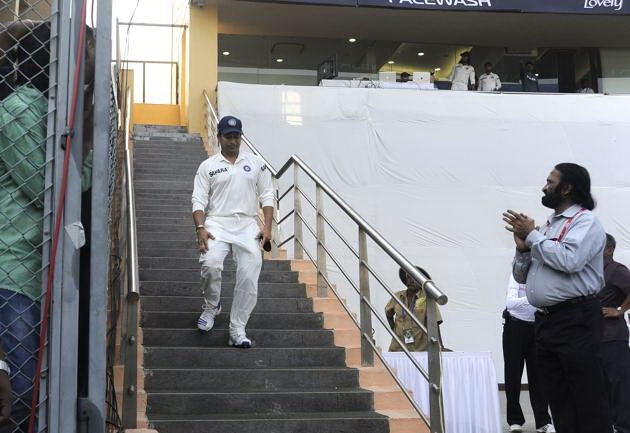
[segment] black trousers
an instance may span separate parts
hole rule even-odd
[[[540,374],[544,392],[548,397],[555,426],[558,433],[612,433],[612,420],[610,419],[601,360],[601,346],[603,319],[600,302],[594,298],[580,303],[570,304],[555,312],[547,315],[536,313],[535,331]]]
[[[536,429],[551,423],[551,419],[548,410],[548,403],[540,385],[536,354],[536,348],[534,330],[534,324],[513,318],[507,318],[503,328],[503,345],[505,388],[507,403],[507,425],[523,425],[525,420],[519,399],[520,395],[522,373],[526,364],[529,387],[530,400],[534,414]]]
[[[630,348],[627,341],[612,341],[602,343],[602,359],[604,372],[613,422],[615,427],[619,433],[630,433]]]

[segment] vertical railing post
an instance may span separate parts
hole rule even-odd
[[[317,219],[316,223],[317,245],[317,297],[327,297],[328,293],[326,279],[327,275],[326,256],[326,252],[324,248],[325,242],[325,232],[324,209],[323,189],[318,185],[316,185],[316,205]]]
[[[437,303],[435,299],[427,296],[427,316],[428,346],[428,362],[429,384],[429,395],[430,425],[431,433],[444,433],[444,418],[442,400],[442,384],[441,361],[441,344],[439,332]]]
[[[368,304],[370,300],[369,275],[369,271],[367,267],[368,261],[367,236],[364,230],[359,228],[359,286],[361,299],[360,304],[361,347],[361,365],[365,367],[374,365],[374,354],[370,342],[372,335],[372,323],[371,310]]]
[[[275,259],[279,258],[279,250],[276,243],[280,241],[279,227],[278,229],[279,208],[278,195],[279,187],[277,178],[273,177],[272,180],[274,192],[274,206],[272,228],[271,256]]]
[[[301,197],[301,191],[299,188],[299,165],[294,164],[294,214],[294,258],[301,261],[304,257],[303,246],[303,226],[300,218],[302,214]]]

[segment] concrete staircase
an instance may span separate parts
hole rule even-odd
[[[228,315],[232,299],[235,271],[231,258],[226,259],[223,277],[223,313],[217,318],[215,329],[209,333],[198,332],[196,325],[202,302],[199,286],[199,267],[192,219],[190,198],[194,174],[200,162],[206,158],[201,139],[180,128],[141,126],[135,128],[135,183],[141,288],[141,321],[143,344],[144,384],[148,425],[163,433],[389,433],[391,420],[375,411],[375,393],[360,387],[359,369],[346,366],[348,349],[334,345],[339,335],[324,327],[325,314],[314,312],[314,300],[308,297],[307,286],[299,282],[300,272],[293,270],[289,260],[265,260],[259,286],[259,301],[249,323],[248,334],[256,346],[248,350],[228,348]]]

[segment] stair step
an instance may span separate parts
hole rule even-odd
[[[139,276],[141,281],[150,280],[154,280],[167,282],[174,281],[182,281],[199,282],[200,278],[200,270],[166,269],[140,269]],[[262,270],[259,281],[269,283],[298,283],[298,273],[287,271],[272,271]],[[222,271],[222,280],[226,282],[235,281],[236,271]]]
[[[259,329],[322,329],[324,320],[322,313],[258,313],[251,315],[247,327],[248,330]],[[201,312],[167,312],[143,311],[141,315],[141,326],[145,328],[181,328],[196,329],[198,319]],[[215,317],[215,322],[214,329],[228,329],[229,321],[229,312],[224,312]]]
[[[358,371],[354,369],[342,368],[306,368],[304,369],[267,369],[263,370],[243,369],[151,369],[145,370],[145,388],[150,392],[168,389],[172,390],[195,391],[217,391],[230,392],[242,390],[244,382],[247,386],[247,389],[253,391],[314,388],[330,387],[331,389],[340,388],[352,388],[358,386]]]
[[[141,302],[142,311],[165,311],[200,312],[202,303],[201,295],[197,298],[191,297],[161,296],[143,296]],[[254,312],[259,313],[313,313],[313,300],[306,298],[259,298],[256,306]],[[222,296],[221,302],[223,311],[230,311],[233,299],[228,297]]]
[[[145,368],[184,368],[192,366],[199,368],[232,369],[236,368],[255,369],[309,367],[345,367],[345,349],[333,347],[325,348],[285,348],[279,349],[275,348],[255,347],[250,349],[226,348],[216,347],[207,348],[187,347],[145,347],[144,362]]]
[[[183,417],[179,416],[151,415],[151,425],[161,433],[259,433],[263,432],[282,433],[389,433],[388,418],[374,412],[348,411],[350,412],[334,412],[263,414],[247,414],[229,415],[225,414]]]
[[[139,240],[139,253],[140,257],[148,257],[149,256],[159,258],[182,258],[199,260],[200,252],[195,247],[195,239],[192,239],[185,241],[172,240],[171,243],[178,243],[179,248],[154,248],[146,245],[146,241]],[[163,235],[168,239],[173,239],[177,237],[173,234]],[[186,244],[186,249],[182,248],[183,244]],[[141,248],[140,245],[144,245]]]
[[[158,198],[163,197],[169,196],[175,194],[180,196],[192,196],[193,186],[192,182],[187,185],[179,188],[175,187],[167,187],[165,188],[152,186],[154,187],[141,187],[135,186],[134,189],[136,195],[141,196],[153,196]]]
[[[149,257],[145,255],[139,259],[139,267],[142,269],[163,269],[167,267],[176,268],[182,270],[191,270],[189,269],[199,270],[200,268],[198,251],[195,251],[195,254],[187,258],[176,258],[176,255],[167,258],[161,257]],[[291,263],[288,261],[280,260],[264,261],[263,270],[264,272],[271,271],[291,272]],[[233,270],[235,269],[236,265],[233,260],[226,260],[223,267],[224,271]]]
[[[216,327],[210,332],[202,332],[195,328],[184,329],[168,328],[163,327],[153,328],[145,327],[143,331],[143,341],[145,346],[158,347],[162,346],[211,347],[222,347],[227,344],[229,337],[229,332],[226,327],[222,329]],[[331,330],[277,329],[257,329],[250,325],[247,332],[255,347],[330,347],[334,345],[334,335]]]
[[[358,389],[338,390],[277,392],[195,393],[183,393],[153,392],[147,395],[147,413],[183,414],[236,413],[246,413],[250,412],[265,413],[317,411],[366,411],[372,409],[373,399],[373,394],[369,391]]]
[[[163,282],[165,281],[141,281],[140,286],[140,291],[142,296],[190,296],[195,298],[201,300],[202,298],[199,282],[182,281]],[[287,283],[283,284],[269,283],[259,283],[258,288],[258,298],[293,298],[306,296],[306,285],[298,283]],[[222,296],[232,297],[234,290],[234,283],[224,282],[222,286]]]

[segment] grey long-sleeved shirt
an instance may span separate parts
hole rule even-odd
[[[513,263],[513,275],[516,281],[522,284],[527,284],[527,297],[530,304],[536,307],[547,307],[575,297],[597,294],[604,285],[603,266],[603,252],[605,245],[605,231],[593,213],[587,210],[582,211],[581,206],[575,205],[558,215],[552,215],[548,220],[546,227],[531,232],[525,242],[532,251],[524,253],[517,251]],[[564,230],[564,236],[558,240]]]

